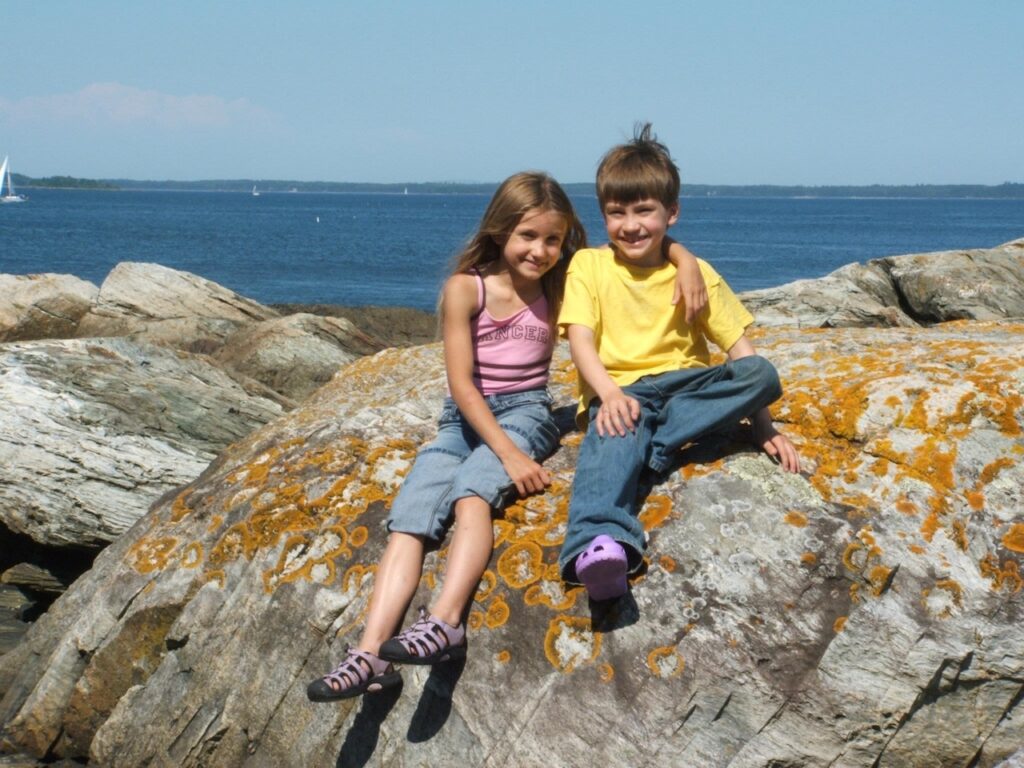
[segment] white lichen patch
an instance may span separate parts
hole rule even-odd
[[[677,653],[671,653],[651,658],[650,665],[656,676],[663,678],[670,678],[681,672],[682,660]]]
[[[373,482],[387,488],[396,490],[411,468],[411,462],[398,453],[394,452],[378,458],[374,464],[371,476]]]
[[[595,654],[594,637],[591,633],[579,631],[563,623],[559,629],[553,645],[557,657],[558,667],[566,672],[571,672],[578,666],[589,662]]]

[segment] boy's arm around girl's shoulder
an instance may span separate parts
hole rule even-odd
[[[550,477],[543,467],[518,448],[500,426],[473,380],[474,353],[471,324],[473,316],[483,308],[477,306],[478,296],[476,278],[467,274],[455,274],[447,280],[442,293],[442,329],[446,374],[451,395],[460,412],[477,434],[498,457],[521,496],[540,491],[550,483]]]
[[[772,420],[769,408],[764,407],[751,416],[751,423],[754,443],[765,451],[770,457],[778,462],[784,471],[796,473],[800,470],[799,454],[794,444],[784,435],[776,429]],[[744,333],[727,352],[730,361],[757,354],[751,342]]]

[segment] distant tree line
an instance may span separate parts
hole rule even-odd
[[[115,190],[119,188],[111,182],[101,180],[83,179],[67,176],[55,176],[40,178],[34,178],[12,173],[12,183],[19,188],[56,188],[79,189],[92,189]]]
[[[248,179],[187,181],[145,181],[125,179],[90,180],[63,176],[55,176],[37,179],[13,174],[16,187],[39,187],[117,190],[157,190],[249,192],[255,187],[262,193],[312,193],[463,194],[491,195],[497,187],[496,183],[439,182],[396,184],[346,182],[270,181]],[[812,197],[845,198],[858,197],[883,198],[1024,198],[1024,183],[1005,182],[999,185],[933,184],[901,185],[828,185],[824,186],[786,185],[723,185],[683,184],[683,197]],[[593,183],[570,183],[563,185],[570,194],[581,196],[593,196]]]

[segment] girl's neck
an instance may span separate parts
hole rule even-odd
[[[489,311],[495,315],[505,316],[533,303],[543,294],[543,287],[540,280],[526,279],[510,270],[500,259],[478,268],[485,281],[485,303]]]

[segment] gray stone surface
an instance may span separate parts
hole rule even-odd
[[[1024,480],[1024,325],[977,323],[932,328],[779,330],[759,334],[754,342],[779,368],[788,391],[773,412],[805,456],[804,476],[788,476],[733,436],[693,447],[680,468],[648,498],[641,516],[650,537],[648,568],[613,611],[593,611],[579,589],[563,589],[555,572],[579,435],[571,433],[548,464],[555,478],[549,491],[516,504],[496,524],[496,551],[470,611],[470,654],[464,667],[405,668],[402,691],[327,705],[307,702],[305,683],[331,668],[364,620],[388,506],[420,443],[429,438],[445,383],[439,346],[394,350],[354,362],[300,407],[233,445],[189,487],[166,497],[107,550],[0,663],[2,744],[24,755],[85,758],[101,766],[440,765],[607,766],[994,766],[1020,748],[1024,656],[1020,564],[1024,543],[1019,490]],[[430,554],[415,606],[436,591],[447,551]],[[555,363],[554,388],[562,404],[570,402],[571,367],[562,349]]]
[[[276,311],[199,276],[151,263],[121,262],[109,273],[101,286],[95,303],[82,318],[76,335],[80,338],[111,336],[130,336],[195,352],[212,352],[219,348],[227,336],[246,324],[279,316]]]
[[[865,264],[849,264],[822,278],[798,281],[774,288],[742,293],[741,298],[762,326],[794,325],[805,327],[915,326],[960,319],[990,320],[1024,319],[1024,238],[994,248],[893,256],[872,260]]]
[[[70,275],[46,273],[47,274],[21,275],[0,274],[0,342],[28,340],[47,338],[66,338],[73,337],[81,317],[90,309],[99,289],[91,283]]]
[[[255,382],[242,383],[203,358],[124,338],[25,342],[0,346],[0,523],[45,545],[102,547],[129,528],[159,496],[194,479],[222,449],[283,412],[278,396]]]
[[[223,347],[214,354],[215,359],[223,365],[261,382],[292,400],[300,401],[328,381],[344,365],[364,355],[379,352],[386,344],[363,332],[345,318],[319,316],[306,313],[299,313],[246,325],[227,338]]]

